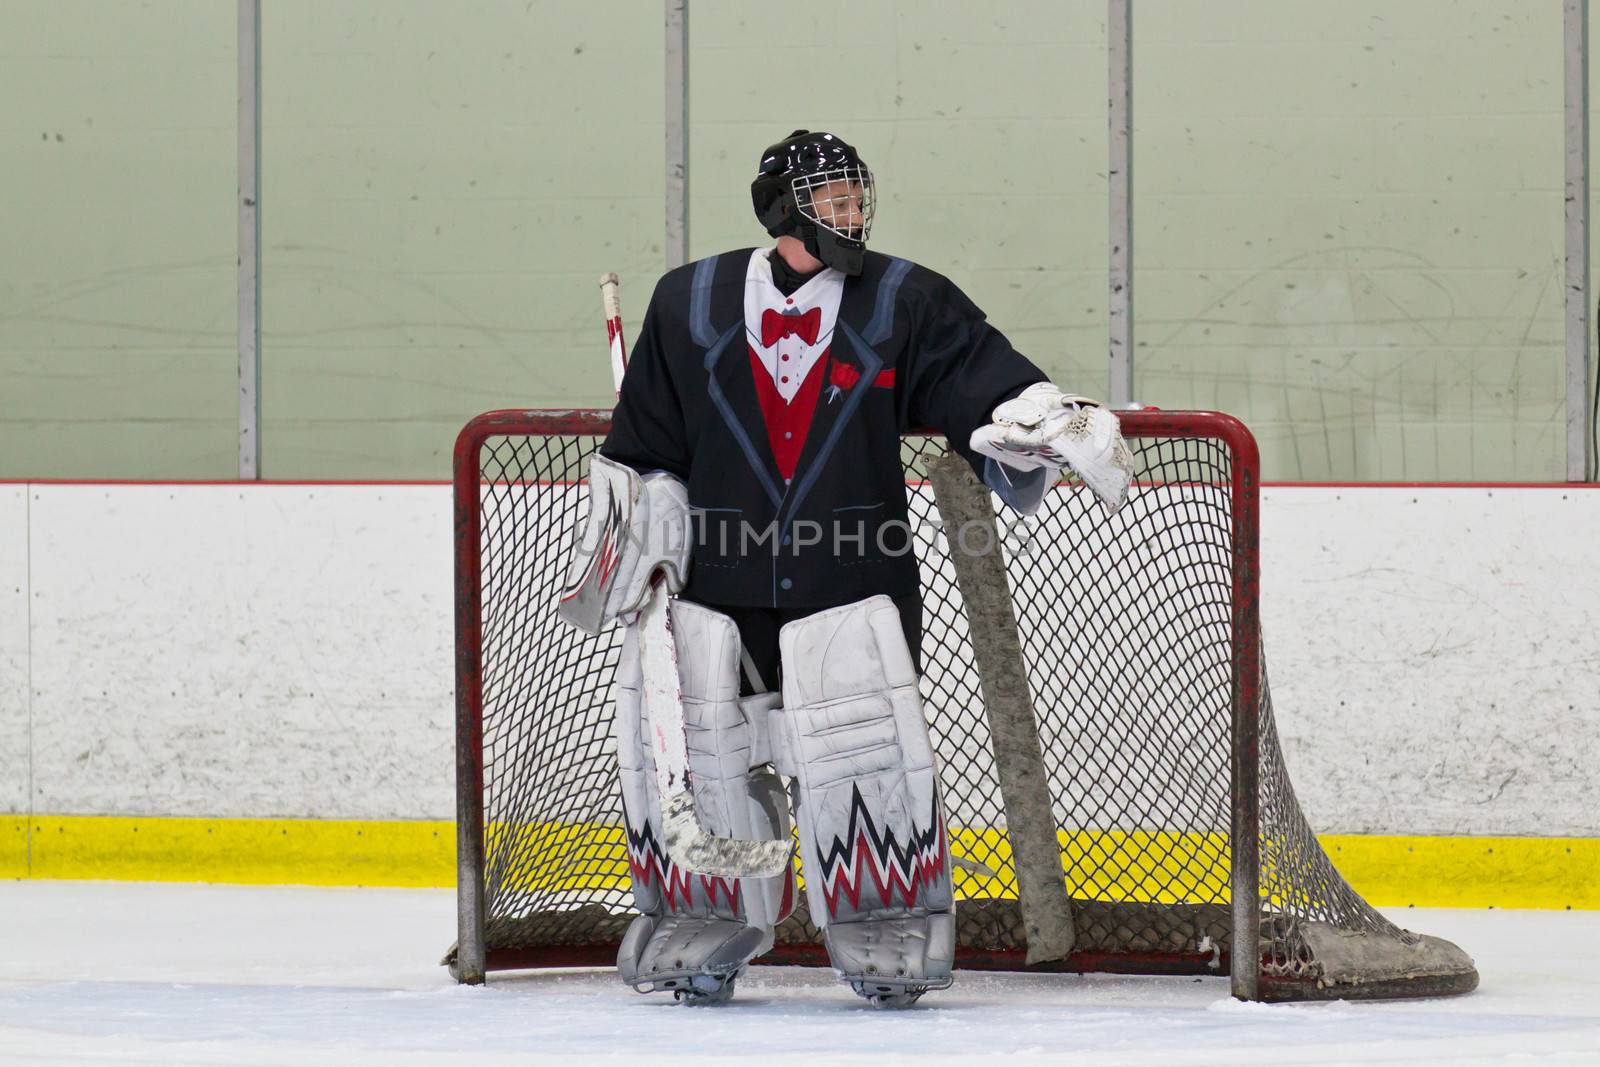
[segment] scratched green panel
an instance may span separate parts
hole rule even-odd
[[[276,0],[264,9],[263,469],[267,477],[445,478],[454,434],[469,417],[492,406],[603,405],[612,397],[596,279],[606,269],[624,275],[626,322],[636,325],[647,287],[663,265],[663,28],[659,0],[584,5],[555,2],[471,5],[343,0]]]
[[[1588,365],[1589,393],[1586,408],[1590,421],[1587,427],[1591,438],[1591,480],[1597,476],[1593,458],[1596,451],[1600,451],[1600,442],[1594,441],[1600,428],[1592,422],[1598,410],[1596,388],[1600,381],[1600,357],[1596,353],[1597,320],[1600,314],[1590,320],[1588,343]],[[1594,70],[1597,65],[1594,57],[1600,54],[1600,19],[1590,18],[1589,23],[1590,83],[1589,106],[1592,114],[1600,105],[1600,94],[1597,90]],[[1590,257],[1589,261],[1591,294],[1590,309],[1596,306],[1597,279],[1600,279],[1600,241],[1591,240],[1589,249]],[[1589,209],[1589,219],[1600,220],[1600,182],[1591,181]],[[1591,152],[1591,168],[1595,158]]]
[[[696,0],[692,56],[691,244],[694,256],[767,241],[751,211],[748,186],[761,150],[798,127],[832,130],[857,146],[876,174],[880,201],[871,246],[916,261],[953,278],[1021,349],[1066,386],[1099,396],[1106,389],[1107,228],[1104,4],[1037,1],[985,5],[926,2],[864,3],[836,0],[806,6],[803,19],[789,6]],[[784,42],[781,60],[774,61],[773,41]]]
[[[1325,3],[1320,0],[1143,0],[1135,6],[1138,396],[1163,407],[1218,406],[1244,417],[1262,439],[1266,477],[1286,479],[1555,479],[1563,475],[1561,271],[1562,224],[1561,5],[1499,0]]]
[[[1321,0],[1141,0],[1136,7],[1139,395],[1163,406],[1224,404],[1258,426],[1272,477],[1541,478],[1560,474],[1560,7],[1503,1],[1327,4]],[[498,404],[605,403],[608,393],[595,324],[593,274],[621,270],[630,326],[661,263],[661,28],[659,3],[446,5],[278,0],[265,9],[265,473],[274,477],[443,476],[450,436],[469,413]],[[34,2],[0,8],[0,87],[12,105],[0,122],[8,210],[0,281],[0,475],[214,477],[233,472],[233,5],[169,0],[145,6]],[[1105,388],[1104,4],[833,3],[793,9],[697,0],[693,17],[692,247],[695,255],[760,240],[744,192],[757,150],[796,125],[829,126],[857,140],[880,174],[884,198],[874,245],[948,272],[1051,374],[1090,393]]]
[[[0,478],[230,478],[236,471],[234,6],[202,0],[167,0],[150,6],[83,0],[11,0],[0,10],[0,192]]]

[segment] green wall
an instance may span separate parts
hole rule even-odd
[[[424,1],[269,0],[263,17],[263,471],[270,478],[445,478],[455,434],[470,416],[493,407],[604,405],[612,396],[597,278],[606,269],[622,273],[635,323],[651,279],[664,267],[663,37],[660,2],[442,4]]]
[[[1134,5],[1137,397],[1163,407],[1219,407],[1245,417],[1261,439],[1269,477],[1284,479],[1557,479],[1563,474],[1561,6],[1553,1],[1140,0]],[[268,0],[263,6],[263,474],[270,478],[443,478],[459,424],[490,406],[603,405],[610,397],[594,278],[617,269],[630,333],[663,262],[663,32],[660,0],[446,4],[416,0]],[[143,4],[14,0],[0,8],[4,210],[0,224],[0,477],[228,478],[235,472],[235,4],[218,0],[156,0]],[[855,142],[878,173],[882,197],[873,245],[951,274],[1064,387],[1105,391],[1107,221],[1104,0],[975,4],[921,0],[825,0],[804,6],[691,0],[691,254],[762,241],[748,205],[748,177],[761,148],[799,126],[833,129]]]
[[[209,0],[169,0],[143,5],[77,0],[7,0],[0,10],[0,291],[0,478],[229,478],[237,475],[235,18],[233,5]]]
[[[1560,479],[1565,471],[1562,298],[1563,204],[1561,4],[1515,0],[1371,2],[1137,0],[1135,11],[1137,393],[1160,407],[1215,407],[1244,415],[1261,442],[1266,476],[1287,479]]]

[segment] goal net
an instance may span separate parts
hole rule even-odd
[[[921,687],[941,776],[957,900],[958,968],[1229,975],[1234,995],[1251,999],[1426,996],[1470,991],[1478,980],[1470,959],[1452,943],[1396,928],[1348,886],[1317,841],[1295,799],[1276,733],[1259,638],[1256,449],[1246,429],[1223,414],[1143,411],[1120,414],[1138,472],[1128,504],[1109,518],[1073,480],[1051,489],[1037,517],[1024,521],[991,500],[1075,933],[1074,950],[1063,959],[1028,964],[1019,885],[969,620],[928,469],[946,451],[941,437],[908,434],[902,450],[925,603]],[[459,436],[455,459],[458,763],[459,940],[446,959],[459,981],[482,981],[487,969],[610,964],[632,913],[629,866],[615,763],[610,697],[621,633],[587,636],[556,621],[555,604],[573,534],[586,510],[586,465],[609,427],[609,412],[505,412],[478,417]],[[781,926],[769,962],[826,963],[802,896],[800,910]]]

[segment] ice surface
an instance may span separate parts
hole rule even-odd
[[[0,883],[0,1063],[285,1064],[484,1064],[784,1062],[890,1064],[966,1063],[1002,1057],[1079,1064],[1363,1063],[1600,1063],[1600,913],[1396,910],[1399,923],[1456,940],[1476,958],[1483,982],[1478,993],[1451,1000],[1389,1004],[1253,1005],[1231,1001],[1223,979],[1038,976],[960,973],[955,988],[908,1012],[874,1012],[824,971],[760,967],[743,980],[733,1005],[695,1010],[630,992],[603,970],[493,975],[485,988],[458,988],[436,962],[453,937],[454,897],[447,891],[270,888],[37,881]]]

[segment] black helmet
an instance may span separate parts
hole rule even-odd
[[[852,147],[830,133],[796,130],[790,137],[764,150],[751,190],[756,216],[772,237],[792,235],[802,239],[808,252],[828,266],[852,275],[860,273],[875,206],[872,173]]]

